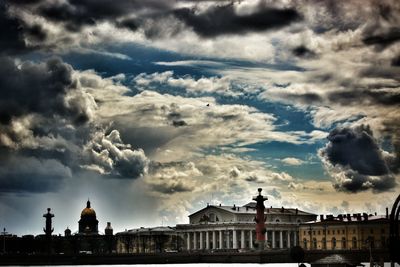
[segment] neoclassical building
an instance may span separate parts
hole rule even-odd
[[[300,245],[303,249],[311,250],[355,250],[371,248],[385,248],[388,246],[389,238],[389,220],[388,215],[375,215],[364,213],[358,213],[354,214],[341,214],[337,216],[329,215],[325,217],[321,214],[319,220],[309,222],[301,224],[299,228],[300,240],[301,240]]]
[[[204,208],[190,215],[189,216],[189,224],[177,224],[176,229],[177,233],[183,238],[185,245],[182,247],[187,250],[249,250],[256,249],[257,244],[255,241],[255,228],[256,202],[251,202],[243,206],[236,206],[208,205]],[[316,220],[317,215],[296,209],[283,207],[279,208],[270,207],[265,209],[266,241],[265,249],[278,249],[289,248],[298,244],[298,226],[302,223]]]

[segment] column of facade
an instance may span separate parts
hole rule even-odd
[[[187,235],[187,250],[190,250],[190,232],[188,232]]]
[[[204,247],[203,246],[204,243],[203,242],[203,232],[201,231],[199,233],[200,237],[199,238],[200,242],[200,246],[199,247],[201,251]]]
[[[253,249],[253,237],[252,230],[250,230],[249,233],[249,238],[250,248]]]
[[[294,234],[294,246],[297,246],[297,231],[295,231]]]
[[[290,236],[291,232],[289,229],[287,232],[287,248],[290,248],[291,246],[290,242],[291,240]]]
[[[272,248],[275,248],[276,247],[275,236],[275,232],[276,231],[272,230]]]
[[[193,237],[194,235],[193,240],[194,240],[193,249],[196,250],[197,248],[197,232],[193,232]]]
[[[210,249],[209,242],[210,244],[209,235],[209,231],[206,231],[206,249],[209,250]]]
[[[213,246],[212,244],[212,249],[216,249],[217,248],[216,243],[216,232],[214,231],[212,231],[212,242]]]
[[[284,231],[280,230],[280,248],[283,248],[283,232]]]
[[[245,234],[244,230],[241,230],[241,249],[244,249],[245,247]]]
[[[237,231],[235,230],[233,230],[233,249],[237,249]]]
[[[226,249],[229,249],[230,247],[230,234],[228,229],[226,232],[225,230],[226,236]]]
[[[222,249],[223,247],[223,232],[221,229],[219,232],[219,249]]]

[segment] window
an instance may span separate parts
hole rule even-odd
[[[343,234],[345,234],[345,230],[343,228],[342,233]]]
[[[335,234],[335,230],[332,230],[332,234],[334,235]]]
[[[372,234],[374,233],[373,228],[370,229],[370,230],[371,235]]]
[[[382,235],[383,234],[385,233],[385,229],[383,227],[381,230]]]
[[[318,235],[320,235],[320,230],[318,230]]]
[[[346,240],[343,236],[342,241],[342,249],[346,249]]]
[[[332,249],[336,249],[336,238],[332,238],[332,242],[331,240],[332,244]]]
[[[326,249],[326,239],[324,238],[322,238],[322,248],[325,249]]]
[[[330,234],[330,230],[326,231],[329,233],[327,234]]]
[[[325,235],[326,234],[326,230],[323,230],[323,234]]]
[[[352,247],[353,249],[357,249],[357,241],[356,237],[353,237],[352,242]]]
[[[353,229],[353,234],[357,233],[356,232],[356,229]]]
[[[304,231],[304,235],[306,235],[306,231]]]
[[[381,244],[382,248],[385,248],[386,246],[386,242],[384,241],[386,241],[384,236],[381,236]]]
[[[317,242],[316,238],[313,238],[313,249],[317,249]]]
[[[303,241],[303,245],[304,249],[307,249],[307,239],[304,238]]]
[[[276,219],[275,222],[280,222],[280,220],[278,219]]]

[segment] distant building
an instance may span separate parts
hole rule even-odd
[[[98,234],[98,221],[96,217],[96,213],[94,209],[92,207],[91,209],[91,204],[89,200],[88,199],[86,208],[83,209],[81,213],[81,218],[79,221],[79,229],[78,233],[80,234],[89,235]]]
[[[142,227],[135,229],[128,230],[116,234],[116,249],[117,253],[151,253],[162,252],[177,251],[181,250],[181,248],[183,241],[177,233],[175,227],[162,227],[146,228]]]
[[[366,213],[362,214],[358,213],[353,215],[349,214],[339,215],[335,217],[332,215],[328,215],[325,219],[322,214],[319,219],[319,220],[303,223],[299,226],[300,245],[303,249],[310,250],[355,250],[373,248],[387,248],[389,237],[389,220],[387,216],[378,216]]]
[[[189,224],[178,224],[176,227],[177,231],[185,240],[184,250],[227,250],[234,249],[249,250],[254,249],[257,244],[255,241],[255,217],[256,213],[255,202],[251,202],[241,207],[237,206],[208,205],[204,208],[190,215],[189,216]],[[266,245],[266,249],[280,249],[293,247],[298,244],[298,226],[302,223],[316,220],[317,215],[296,209],[290,208],[274,208],[270,207],[265,209]]]

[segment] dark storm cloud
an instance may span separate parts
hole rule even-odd
[[[191,28],[199,35],[203,37],[213,37],[225,34],[240,34],[253,31],[263,31],[286,26],[301,19],[300,13],[293,9],[278,9],[261,6],[254,13],[243,15],[237,14],[233,4],[228,5],[212,7],[201,13],[197,13],[195,9],[184,8],[175,10],[173,14]]]
[[[316,57],[316,53],[306,47],[302,45],[301,45],[292,50],[293,54],[298,57],[305,58],[314,58]]]
[[[383,191],[391,189],[396,185],[394,177],[392,173],[395,169],[387,162],[387,158],[374,139],[373,134],[369,127],[364,125],[353,128],[337,128],[331,131],[328,137],[329,142],[326,147],[320,150],[320,155],[328,164],[333,166],[333,175],[336,179],[335,189],[345,191],[356,192],[371,189],[375,191]]]
[[[391,64],[391,65],[396,67],[400,67],[400,55],[396,56],[396,57],[392,59]]]
[[[1,54],[5,55],[16,54],[27,51],[28,50],[24,38],[24,26],[26,26],[22,20],[12,17],[8,12],[8,6],[4,2],[0,2],[0,30],[1,34],[0,47],[0,56]],[[31,29],[33,35],[38,34],[38,37],[42,35],[38,28],[36,29]]]
[[[107,20],[113,22],[118,18],[137,12],[165,12],[171,8],[170,1],[158,1],[152,0],[148,1],[138,0],[122,1],[102,0],[98,1],[88,0],[71,0],[66,2],[47,2],[39,7],[38,10],[39,14],[48,19],[58,22],[63,22],[70,31],[79,31],[81,27],[88,25],[93,25],[97,22]],[[123,19],[122,22],[116,22],[117,26],[126,27],[132,30],[136,30],[135,25],[132,19]]]
[[[54,159],[38,159],[34,157],[27,157],[11,155],[12,156],[7,157],[3,154],[0,161],[0,192],[14,192],[19,193],[28,192],[32,192],[36,193],[45,192],[57,191],[60,187],[65,179],[71,178],[71,173],[70,169]]]
[[[367,45],[376,45],[382,48],[383,49],[395,43],[396,42],[400,41],[400,28],[397,28],[393,27],[381,33],[368,36],[367,36],[363,38],[363,42]]]
[[[65,99],[67,94],[72,91],[77,90],[76,83],[72,77],[72,67],[64,63],[59,59],[51,59],[46,62],[37,64],[29,62],[24,62],[18,66],[11,58],[1,57],[0,61],[0,122],[3,124],[9,124],[13,117],[17,117],[33,113],[39,114],[50,117],[59,115],[60,116],[68,117],[77,124],[88,121],[88,114],[86,114],[86,107],[80,102],[79,98],[73,99],[69,102]]]

